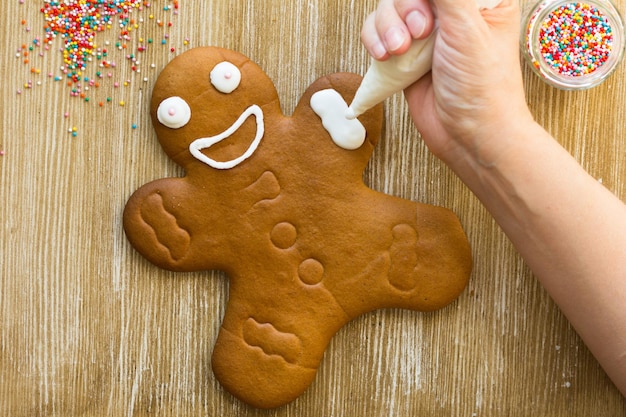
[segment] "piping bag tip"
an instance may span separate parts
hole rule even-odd
[[[418,40],[414,40],[406,53],[393,56],[385,61],[372,60],[371,64],[355,94],[353,101],[344,113],[345,119],[352,120],[396,93],[406,88],[418,80],[431,69],[433,51],[437,29],[436,25],[428,37]],[[502,0],[476,0],[476,4],[481,8],[491,9],[497,6]]]
[[[364,76],[359,87],[356,92],[351,104],[345,112],[345,118],[351,120],[357,117],[413,83],[430,70],[434,45],[436,28],[426,39],[414,40],[406,54],[392,57],[385,61],[371,60],[371,64]]]

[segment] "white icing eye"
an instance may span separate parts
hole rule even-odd
[[[191,109],[185,100],[177,96],[173,96],[166,99],[161,102],[157,110],[157,117],[160,123],[170,128],[175,129],[181,128],[187,124],[191,117]]]
[[[225,61],[216,65],[210,73],[210,79],[213,86],[219,91],[227,94],[232,92],[239,86],[241,79],[241,72],[233,63]]]

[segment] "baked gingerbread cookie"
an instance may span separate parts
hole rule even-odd
[[[161,73],[153,89],[151,115],[157,137],[166,154],[185,170],[186,177],[158,179],[141,187],[129,199],[123,215],[124,229],[131,244],[154,265],[173,271],[223,270],[229,276],[229,300],[212,356],[212,370],[225,389],[248,404],[261,408],[274,408],[296,399],[311,383],[331,337],[351,319],[377,308],[403,308],[422,311],[439,309],[454,300],[466,286],[472,265],[469,245],[457,217],[448,209],[426,205],[375,192],[363,183],[362,174],[382,131],[383,109],[379,105],[348,124],[342,116],[359,85],[361,76],[345,73],[332,74],[318,79],[307,89],[291,117],[282,114],[276,88],[260,67],[238,52],[214,47],[193,48],[172,60]]]

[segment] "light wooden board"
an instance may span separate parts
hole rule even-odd
[[[4,29],[0,32],[2,88],[0,179],[0,415],[15,417],[54,416],[468,416],[626,416],[626,403],[483,207],[450,171],[427,151],[407,116],[401,96],[387,101],[385,134],[364,176],[367,183],[377,190],[422,202],[450,207],[460,217],[472,246],[475,266],[469,287],[449,308],[427,314],[396,310],[374,312],[351,322],[333,338],[314,383],[303,396],[287,406],[269,412],[251,409],[224,392],[211,373],[210,358],[228,293],[227,278],[216,272],[181,274],[159,270],[140,257],[125,240],[120,217],[127,198],[136,188],[153,179],[182,174],[158,146],[148,115],[149,95],[158,71],[175,55],[193,46],[216,45],[240,51],[260,64],[276,84],[285,114],[290,114],[304,89],[319,76],[341,71],[364,73],[368,60],[357,36],[363,19],[375,7],[376,1],[305,0],[296,2],[252,0],[180,0],[180,15],[160,10],[161,2],[153,1],[154,19],[145,18],[132,40],[152,37],[155,43],[140,56],[141,73],[133,73],[125,51],[115,48],[115,30],[98,34],[101,43],[110,38],[109,59],[118,61],[111,80],[105,76],[99,89],[90,90],[91,102],[69,96],[70,88],[47,75],[62,66],[61,39],[40,57],[33,51],[29,65],[16,51],[42,33],[41,0],[5,0],[0,6]],[[600,88],[575,93],[552,90],[524,68],[528,99],[536,117],[595,177],[624,200],[626,196],[626,63]],[[175,23],[167,31],[154,23],[159,15]],[[170,35],[167,46],[159,45],[165,31]],[[620,10],[626,11],[626,0],[617,1]],[[118,88],[112,86],[113,79],[123,81]],[[76,127],[76,138],[67,132]]]

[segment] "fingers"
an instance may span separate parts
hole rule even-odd
[[[361,41],[370,55],[375,59],[380,60],[385,60],[390,56],[381,39],[376,29],[375,22],[375,12],[367,16],[361,32]]]
[[[376,59],[382,60],[386,59],[391,55],[398,55],[404,53],[409,47],[413,39],[420,39],[425,37],[431,32],[434,25],[433,15],[427,0],[382,0],[376,11],[368,16],[364,24],[361,34],[362,42],[370,54]]]

